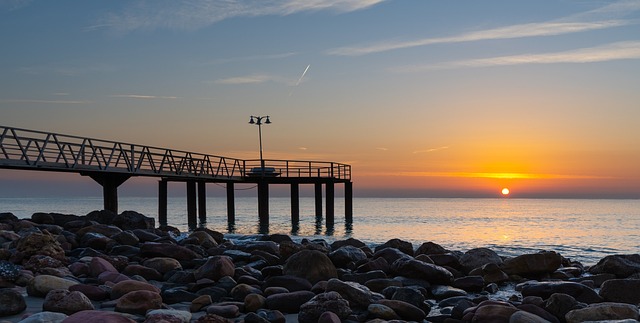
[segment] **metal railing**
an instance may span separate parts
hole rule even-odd
[[[0,126],[0,168],[12,168],[57,171],[121,173],[137,176],[151,176],[177,178],[196,178],[208,180],[232,180],[239,181],[255,175],[256,168],[261,169],[261,160],[246,160],[163,148],[67,135],[9,127]],[[282,177],[324,177],[350,181],[351,171],[350,165],[328,162],[273,160],[265,160],[265,168],[270,167]]]

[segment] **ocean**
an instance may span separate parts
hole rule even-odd
[[[510,198],[484,199],[457,198],[453,199],[431,198],[353,198],[353,223],[344,223],[344,200],[340,198],[335,199],[335,226],[327,228],[323,219],[316,219],[313,198],[300,198],[300,221],[296,227],[291,225],[290,198],[271,198],[268,233],[279,233],[292,235],[294,239],[319,238],[331,241],[353,237],[373,246],[397,238],[413,243],[415,249],[424,242],[431,241],[451,250],[465,251],[476,247],[487,247],[504,256],[512,256],[544,250],[554,250],[566,257],[590,265],[607,255],[638,253],[640,249],[640,200],[537,199],[514,199]],[[207,202],[207,220],[197,225],[225,233],[230,238],[261,233],[257,213],[257,198],[236,197],[236,221],[232,226],[227,223],[226,198],[208,197]],[[28,218],[35,212],[52,212],[80,215],[102,208],[102,197],[84,198],[0,198],[0,212],[10,212],[21,218]],[[157,219],[157,197],[119,197],[119,211],[133,210]],[[170,197],[168,203],[168,224],[176,227],[184,232],[188,231],[186,212],[186,197]]]

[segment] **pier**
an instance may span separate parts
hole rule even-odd
[[[316,217],[322,217],[323,212],[322,193],[324,186],[325,196],[324,214],[327,227],[333,227],[335,216],[334,204],[336,183],[344,185],[345,223],[351,223],[353,215],[352,204],[353,195],[350,165],[334,162],[290,160],[246,160],[149,146],[10,127],[0,125],[0,169],[7,169],[75,173],[89,177],[102,186],[104,209],[118,213],[118,187],[133,176],[158,177],[158,223],[167,225],[167,182],[184,182],[186,187],[187,211],[189,229],[195,228],[198,220],[206,223],[206,183],[217,183],[226,185],[228,223],[235,223],[235,184],[256,184],[258,193],[258,219],[261,227],[269,225],[269,189],[271,185],[289,185],[291,194],[291,223],[296,226],[300,216],[299,197],[300,185],[314,185]]]

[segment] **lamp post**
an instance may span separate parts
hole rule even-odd
[[[258,126],[259,130],[260,157],[261,171],[261,172],[264,177],[265,166],[263,156],[262,140],[261,127],[263,123],[266,124],[270,124],[271,122],[269,118],[269,116],[250,116],[250,119],[249,124],[254,124]]]

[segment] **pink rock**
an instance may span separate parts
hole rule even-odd
[[[118,283],[113,286],[111,292],[111,299],[117,299],[133,291],[141,291],[139,290],[151,291],[159,294],[161,292],[160,289],[148,283],[143,282],[134,280],[126,280]]]
[[[106,271],[108,272],[104,272],[97,277],[99,281],[103,283],[110,282],[117,283],[126,280],[130,280],[130,277],[127,276],[116,272],[110,272]]]
[[[67,290],[60,289],[56,290],[53,290],[48,293],[43,303],[43,311],[60,312],[68,315],[85,310],[93,310],[94,308],[90,300],[83,293],[76,291],[71,292]]]
[[[89,265],[89,274],[93,277],[97,277],[101,274],[105,272],[109,272],[118,273],[118,271],[111,263],[104,259],[99,257],[93,257]]]
[[[77,291],[82,293],[86,296],[91,300],[96,301],[101,301],[109,298],[110,296],[109,292],[106,290],[97,286],[85,284],[77,284],[79,285],[74,285],[68,288],[71,291]]]
[[[135,321],[117,313],[107,311],[89,310],[84,310],[71,315],[65,319],[64,319],[63,323],[85,323],[89,322],[94,323],[135,323]]]

